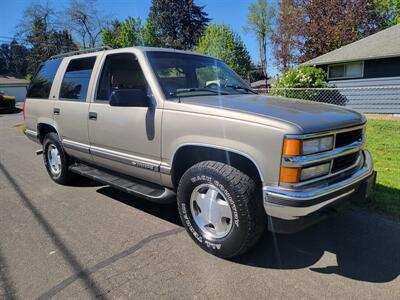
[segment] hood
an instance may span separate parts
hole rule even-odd
[[[338,106],[311,101],[249,94],[242,94],[238,95],[227,95],[205,96],[181,98],[181,102],[191,104],[226,109],[284,121],[297,125],[302,131],[302,133],[307,133],[320,132],[354,126],[362,124],[366,121],[365,117],[361,114],[350,109]]]

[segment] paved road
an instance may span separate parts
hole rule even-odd
[[[276,235],[266,232],[257,247],[246,255],[234,261],[222,260],[207,254],[198,248],[185,233],[180,223],[175,206],[156,205],[103,186],[88,182],[83,182],[73,187],[58,186],[49,179],[40,158],[33,153],[38,147],[15,129],[14,125],[22,122],[21,115],[0,115],[0,298],[20,299],[75,298],[190,299],[246,299],[297,298],[316,299],[327,298],[350,299],[400,299],[400,224],[385,219],[381,217],[357,211],[349,211],[296,235]]]

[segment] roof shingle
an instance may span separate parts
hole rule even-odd
[[[0,76],[0,85],[28,85],[29,83],[29,81],[24,79],[13,77],[15,76],[1,75]]]
[[[400,24],[398,24],[357,41],[332,51],[303,63],[303,65],[321,65],[335,63],[355,61],[382,58],[395,57],[400,56]]]

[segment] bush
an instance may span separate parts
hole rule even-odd
[[[325,80],[326,76],[326,72],[322,69],[309,66],[300,66],[300,67],[286,71],[282,77],[272,84],[272,88],[277,89],[272,91],[272,95],[283,96],[290,98],[306,99],[310,100],[314,99],[318,97],[318,91],[294,90],[289,90],[292,89],[321,88],[325,88],[328,87]]]
[[[275,82],[272,86],[274,88],[323,88],[327,86],[327,84],[325,80],[326,76],[326,72],[322,69],[309,66],[300,66],[300,67],[286,71],[282,77]]]

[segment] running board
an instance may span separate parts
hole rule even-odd
[[[91,179],[91,180],[96,181],[123,191],[136,196],[144,198],[153,202],[162,203],[169,203],[175,201],[175,194],[172,190],[150,183],[145,182],[131,178],[124,177],[111,171],[105,171],[80,163],[76,163],[68,167],[70,171]]]

